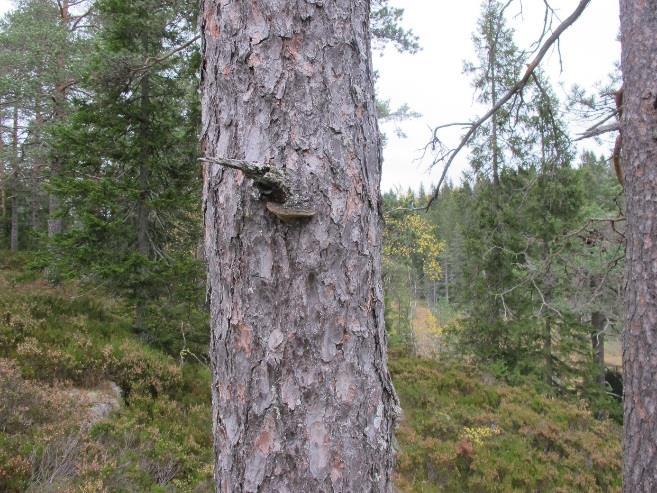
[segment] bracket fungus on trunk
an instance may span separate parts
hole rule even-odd
[[[267,202],[266,207],[269,211],[283,221],[287,222],[294,220],[310,219],[315,215],[315,211],[310,208],[283,204],[283,205],[272,202]]]

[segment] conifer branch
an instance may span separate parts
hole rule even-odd
[[[527,66],[525,73],[489,111],[480,118],[471,124],[468,130],[459,143],[457,147],[442,155],[438,160],[434,161],[434,166],[438,161],[446,160],[440,179],[427,205],[427,210],[431,205],[438,196],[440,188],[444,181],[451,165],[456,157],[470,141],[480,127],[486,122],[506,104],[513,97],[521,93],[531,78],[534,72],[550,49],[559,39],[562,33],[572,25],[580,16],[589,4],[591,0],[580,0],[580,1],[573,13],[560,24],[544,43],[534,58]],[[433,144],[437,142],[434,136]]]

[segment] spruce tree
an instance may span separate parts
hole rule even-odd
[[[193,43],[194,13],[189,3],[181,1],[129,0],[101,0],[95,4],[101,28],[94,41],[94,47],[83,83],[88,96],[76,98],[70,120],[55,131],[56,153],[62,158],[62,177],[54,183],[70,226],[66,232],[55,239],[60,270],[63,275],[84,272],[84,277],[102,283],[115,292],[128,298],[134,306],[135,327],[141,333],[162,339],[162,333],[156,334],[154,314],[163,315],[171,304],[160,302],[162,296],[195,298],[198,294],[199,265],[193,259],[200,234],[200,180],[197,159],[197,127],[199,111],[196,97],[198,52]],[[166,317],[159,316],[158,324],[166,324]]]
[[[508,3],[504,4],[497,0],[483,0],[481,7],[481,13],[477,23],[477,29],[472,38],[477,60],[463,64],[466,75],[471,76],[477,102],[488,107],[493,107],[512,86],[522,73],[523,68],[523,54],[514,41],[514,30],[509,27],[505,16]],[[499,177],[502,169],[523,159],[522,125],[526,112],[526,107],[517,100],[512,100],[495,113],[487,125],[483,126],[474,137],[471,149],[471,164],[474,172],[481,176],[489,177],[495,186],[499,185]]]
[[[467,209],[473,211],[471,219],[463,224],[467,261],[465,265],[466,296],[470,317],[460,335],[460,342],[484,360],[498,361],[509,372],[536,375],[549,385],[566,386],[568,377],[583,374],[579,355],[587,352],[590,329],[581,322],[580,314],[570,308],[569,301],[573,295],[569,279],[564,274],[568,262],[569,234],[579,223],[583,201],[583,191],[578,173],[571,166],[573,156],[557,100],[545,76],[537,70],[531,84],[526,87],[521,101],[502,110],[473,142],[471,157],[474,195]],[[521,70],[511,30],[505,27],[503,6],[492,0],[484,3],[483,13],[475,43],[479,57],[478,65],[468,65],[482,102],[493,105]]]

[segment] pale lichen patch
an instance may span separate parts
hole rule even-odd
[[[341,370],[336,377],[335,386],[335,393],[338,400],[348,403],[353,402],[356,396],[356,388],[351,373],[347,371]]]
[[[244,352],[248,356],[250,356],[252,352],[253,338],[253,332],[251,328],[244,324],[238,324],[236,332],[236,345],[239,350]]]
[[[293,377],[290,377],[286,379],[281,388],[281,398],[284,404],[292,411],[297,407],[301,405],[301,395],[299,389],[296,384]]]
[[[314,478],[318,480],[323,480],[326,476],[328,472],[328,465],[330,453],[328,432],[322,417],[319,413],[315,414],[311,413],[307,422],[308,444],[308,457],[310,470]]]

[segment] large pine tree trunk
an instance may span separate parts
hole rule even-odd
[[[623,162],[627,203],[627,246],[625,280],[626,318],[623,342],[624,393],[624,491],[628,493],[657,492],[657,268],[657,107],[657,14],[654,1],[620,0],[622,55],[622,67],[624,83],[623,117],[621,122],[623,145]]]
[[[248,2],[203,1],[203,149],[206,157],[242,159],[280,169],[316,213],[312,219],[284,222],[267,210],[262,194],[242,172],[210,164],[205,169],[206,252],[209,269],[212,332],[213,410],[217,492],[390,492],[393,463],[392,434],[397,402],[387,369],[380,265],[381,245],[381,219],[379,211],[380,145],[376,120],[368,32],[369,2],[253,0]]]

